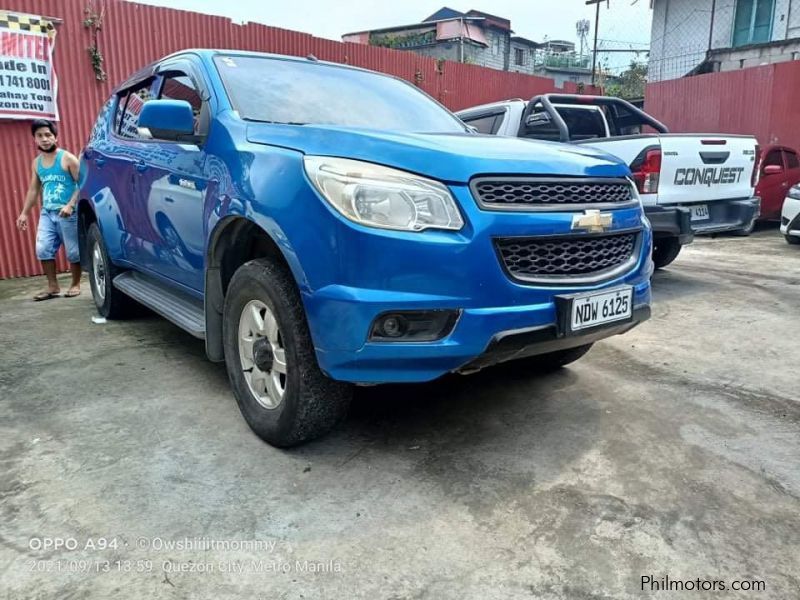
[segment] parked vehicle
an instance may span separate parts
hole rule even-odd
[[[707,134],[670,134],[666,126],[631,104],[619,98],[560,94],[536,96],[529,101],[516,99],[469,108],[456,113],[465,123],[486,134],[562,142],[603,150],[621,158],[630,167],[654,234],[653,262],[658,269],[676,260],[682,246],[691,242],[694,234],[730,231],[748,235],[759,214],[759,200],[754,194],[757,141],[751,136]],[[654,133],[643,133],[648,126]]]
[[[784,202],[782,210],[780,231],[785,237],[788,243],[794,245],[800,244],[800,185],[794,185],[790,190]]]
[[[761,219],[767,221],[776,221],[780,219],[782,207],[788,190],[800,182],[800,162],[797,151],[791,148],[783,146],[772,145],[764,148],[759,167],[759,179],[756,188],[756,195],[761,198]]]
[[[178,53],[146,67],[117,88],[99,116],[83,157],[88,166],[79,206],[83,258],[98,311],[109,318],[124,317],[133,298],[204,341],[209,359],[224,362],[241,411],[254,432],[276,446],[290,446],[323,434],[344,415],[354,384],[428,381],[450,372],[469,373],[502,361],[521,359],[520,369],[553,369],[579,359],[598,340],[626,332],[649,317],[652,235],[626,164],[598,150],[475,135],[447,110],[411,84],[389,76],[317,60],[230,51],[195,50]]]

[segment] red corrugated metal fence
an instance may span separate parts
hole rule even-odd
[[[320,59],[355,65],[396,75],[414,83],[452,109],[513,97],[526,97],[555,90],[553,80],[449,62],[439,64],[436,60],[411,53],[316,38],[307,34],[256,24],[238,25],[225,18],[113,0],[100,0],[96,5],[105,6],[105,19],[99,41],[108,75],[107,83],[95,80],[86,48],[90,45],[90,34],[83,24],[86,0],[3,0],[0,8],[58,18],[64,21],[59,25],[54,61],[59,80],[60,144],[77,155],[84,144],[98,109],[114,85],[140,67],[167,54],[189,47],[233,48],[302,56],[313,54]],[[0,190],[0,279],[41,273],[33,251],[35,222],[25,235],[16,230],[15,221],[23,202],[30,174],[30,163],[35,153],[28,122],[0,121],[0,174],[3,184]],[[575,84],[567,84],[566,92],[575,92]],[[66,265],[62,256],[59,263],[63,269]]]
[[[761,145],[780,143],[800,149],[800,105],[796,98],[800,83],[800,60],[740,70],[703,75],[649,84],[646,89],[645,109],[667,125],[672,132],[700,132],[746,134],[756,135]]]

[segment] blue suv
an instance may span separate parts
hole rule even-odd
[[[469,373],[499,362],[520,359],[520,369],[554,369],[580,358],[597,340],[630,330],[650,315],[651,233],[626,165],[609,155],[568,145],[479,135],[416,87],[394,77],[317,60],[234,51],[186,50],[144,68],[119,86],[102,110],[83,155],[86,176],[81,188],[79,219],[82,255],[99,313],[109,318],[123,318],[138,302],[204,341],[209,359],[225,362],[235,396],[248,425],[264,440],[283,448],[328,432],[345,413],[354,384],[430,381],[447,373]]]

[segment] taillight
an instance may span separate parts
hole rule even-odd
[[[662,153],[660,147],[653,147],[645,148],[633,162],[630,167],[632,172],[634,181],[640,194],[653,194],[658,193],[658,189],[662,162]]]
[[[751,176],[751,187],[755,188],[757,186],[759,178],[760,168],[761,150],[760,145],[757,144],[755,148],[755,153],[753,169]]]

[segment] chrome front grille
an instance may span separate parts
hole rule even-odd
[[[637,259],[639,232],[625,232],[608,234],[564,237],[519,237],[494,239],[501,262],[512,279],[527,282],[541,282],[576,283],[583,281],[595,281],[614,276],[633,266]]]
[[[599,206],[617,207],[634,202],[632,185],[628,180],[619,178],[584,178],[560,179],[510,176],[508,177],[482,177],[474,179],[470,185],[473,194],[481,207],[488,210],[572,210],[578,207],[590,206],[595,208]]]

